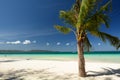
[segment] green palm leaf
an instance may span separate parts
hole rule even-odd
[[[112,0],[110,0],[100,8],[100,12],[109,11],[113,10],[112,9]]]
[[[100,9],[97,9],[97,11],[93,15],[88,17],[88,18],[86,19],[86,21],[85,21],[85,25],[88,25],[84,27],[92,27],[92,28],[94,27],[95,28],[96,27],[96,28],[99,28],[101,24],[105,24],[106,27],[109,28],[109,22],[110,22],[110,19],[109,16],[105,14],[106,13],[106,11],[110,11],[111,9],[110,7],[111,7],[111,0],[109,1],[101,7],[100,7]],[[88,26],[89,25],[89,26]]]
[[[102,13],[97,13],[97,11],[94,15],[89,18],[88,19],[85,23],[85,24],[84,28],[86,29],[90,28],[94,29],[93,28],[99,29],[101,24],[105,24],[105,25],[108,29],[110,25],[109,26],[110,20],[110,18],[106,15]]]
[[[71,11],[60,11],[60,18],[64,20],[64,22],[73,26],[74,28],[77,22],[77,20],[75,16],[75,13]]]
[[[117,48],[118,50],[120,47],[120,42],[119,40],[119,44]]]
[[[82,1],[79,14],[77,26],[83,25],[86,20],[86,18],[92,13],[92,9],[93,11],[96,5],[97,0],[82,0]]]
[[[90,51],[90,49],[92,46],[87,36],[86,36],[83,43],[84,43],[84,50]]]
[[[54,26],[57,30],[65,34],[67,34],[71,32],[71,29],[69,28],[57,25],[55,26]]]
[[[116,37],[111,35],[104,32],[96,31],[90,31],[91,34],[95,36],[100,38],[102,41],[106,42],[106,41],[110,42],[110,44],[114,46],[114,48],[115,46],[117,50],[120,46],[120,42],[119,38]]]
[[[120,42],[119,38],[116,37],[109,34],[103,32],[99,32],[99,36],[104,40],[108,40],[109,41],[111,45],[115,46],[117,50],[119,48]]]
[[[80,11],[81,4],[82,0],[76,0],[76,3],[74,4],[72,9],[77,15],[77,17]]]

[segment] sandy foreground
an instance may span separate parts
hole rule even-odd
[[[77,61],[61,61],[37,60],[18,59],[14,59],[0,58],[0,80],[120,80],[120,64],[115,63],[111,63],[95,62],[86,62],[86,69],[88,76],[89,77],[83,78],[78,78],[77,74],[78,70],[78,66]]]

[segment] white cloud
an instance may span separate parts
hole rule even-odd
[[[49,46],[51,44],[47,42],[46,45]]]
[[[22,42],[20,41],[14,41],[16,42],[12,42],[12,44],[20,44]]]
[[[6,44],[11,44],[11,42],[7,41]]]
[[[26,40],[22,43],[26,45],[28,44],[31,44],[31,41],[30,40]]]
[[[19,40],[15,41],[12,41],[0,42],[0,44],[10,44],[14,45],[21,44],[28,45],[26,44],[36,43],[36,41],[35,40],[31,42],[30,40],[25,40],[22,42]]]
[[[98,43],[98,46],[102,45],[100,44],[102,43]]]
[[[32,43],[36,43],[35,39],[33,42],[32,40]]]
[[[56,45],[60,45],[62,43],[58,42],[57,43]]]
[[[69,46],[70,44],[71,43],[66,43],[66,46]]]
[[[7,41],[6,44],[20,44],[22,42],[18,40],[16,41],[12,41],[14,42]]]

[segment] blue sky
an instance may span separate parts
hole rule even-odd
[[[65,51],[76,51],[76,42],[73,33],[71,33],[68,35],[64,35],[55,30],[53,26],[57,24],[62,25],[63,25],[62,21],[59,18],[59,11],[62,10],[69,10],[74,2],[76,0],[68,0],[70,1],[62,0],[0,0],[0,49],[3,50],[30,50],[35,49],[46,50]],[[113,10],[111,14],[111,24],[110,22],[111,28],[109,29],[105,29],[104,26],[100,29],[103,31],[105,31],[111,34],[120,38],[120,31],[119,33],[120,27],[120,8],[119,10],[120,5],[120,1],[118,0],[113,0]],[[116,49],[108,44],[110,43],[103,43],[98,39],[92,36],[89,36],[90,39],[93,46],[92,50],[99,51],[103,50],[102,51],[114,50]]]

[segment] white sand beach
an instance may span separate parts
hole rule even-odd
[[[78,78],[77,73],[78,75],[78,66],[77,61],[57,61],[41,60],[35,60],[19,59],[12,59],[4,58],[0,58],[0,80],[120,80],[120,64],[116,63],[112,63],[96,62],[86,62],[86,69],[88,76],[89,77],[83,78]]]

